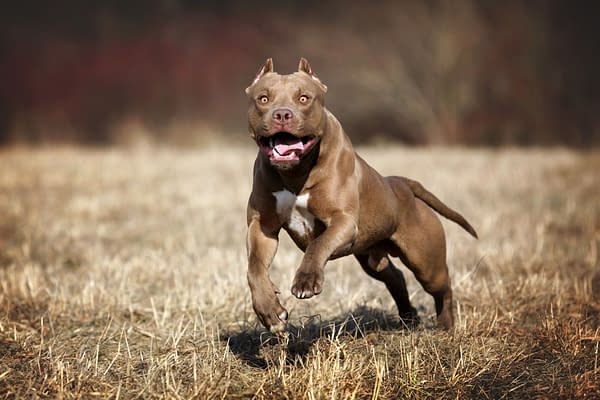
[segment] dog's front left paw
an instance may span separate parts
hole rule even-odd
[[[310,272],[298,271],[295,276],[291,291],[293,295],[299,299],[305,299],[310,298],[321,293],[324,279],[322,271],[315,270]]]

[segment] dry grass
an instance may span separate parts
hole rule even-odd
[[[288,294],[292,277],[302,255],[284,238],[273,267],[273,280],[282,288],[282,301],[293,313],[288,337],[277,341],[258,325],[251,307],[245,279],[245,202],[251,187],[252,147],[240,148],[211,147],[204,150],[149,150],[13,149],[0,152],[0,398],[288,398],[329,399],[354,398],[598,398],[600,394],[600,285],[598,245],[600,238],[600,154],[552,150],[499,150],[363,148],[360,153],[383,173],[415,177],[452,206],[463,212],[478,230],[482,240],[475,242],[453,224],[445,223],[457,306],[457,327],[453,336],[433,330],[433,303],[411,276],[408,282],[411,295],[425,323],[414,331],[403,330],[396,317],[393,302],[381,285],[368,279],[351,258],[329,263],[324,292],[315,299],[300,301]]]

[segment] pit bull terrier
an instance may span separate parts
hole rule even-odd
[[[446,259],[445,235],[441,223],[432,210],[457,223],[473,236],[477,237],[475,230],[460,214],[448,207],[414,180],[396,176],[383,177],[354,152],[352,145],[337,119],[324,107],[324,98],[327,88],[313,72],[307,60],[301,58],[297,72],[285,76],[274,72],[272,59],[268,59],[246,91],[249,101],[248,119],[249,132],[259,149],[253,172],[253,186],[247,209],[248,232],[247,237],[248,268],[247,275],[254,310],[262,324],[273,332],[284,331],[288,313],[278,301],[279,291],[269,278],[268,271],[278,247],[278,233],[284,228],[295,243],[305,254],[296,272],[291,289],[292,294],[300,299],[309,298],[322,292],[325,265],[328,260],[353,254],[368,275],[384,283],[395,301],[401,318],[407,322],[418,321],[417,313],[410,303],[403,273],[393,265],[389,257],[397,257],[409,268],[426,291],[434,297],[438,328],[449,329],[453,327],[452,293]]]

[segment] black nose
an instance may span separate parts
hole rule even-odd
[[[277,121],[281,123],[287,122],[293,118],[293,112],[288,108],[279,108],[275,110],[274,110],[272,114],[272,118]]]

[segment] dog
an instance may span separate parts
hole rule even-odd
[[[262,324],[273,333],[285,331],[288,313],[278,300],[279,291],[269,278],[268,271],[277,250],[279,232],[283,228],[304,254],[293,281],[291,292],[298,299],[307,299],[322,292],[325,265],[328,260],[353,254],[368,276],[384,283],[395,301],[401,320],[413,324],[418,321],[417,311],[411,304],[402,272],[394,266],[390,258],[397,257],[411,270],[426,292],[434,297],[438,328],[449,330],[453,327],[452,292],[446,258],[445,232],[433,210],[458,224],[477,239],[477,232],[460,214],[448,207],[416,181],[397,176],[383,177],[356,154],[338,119],[323,105],[327,88],[312,70],[307,60],[301,57],[297,72],[285,76],[274,72],[273,61],[269,57],[245,92],[249,98],[248,121],[249,134],[259,147],[253,170],[253,185],[247,208],[247,243],[248,265],[247,278],[255,312]]]

